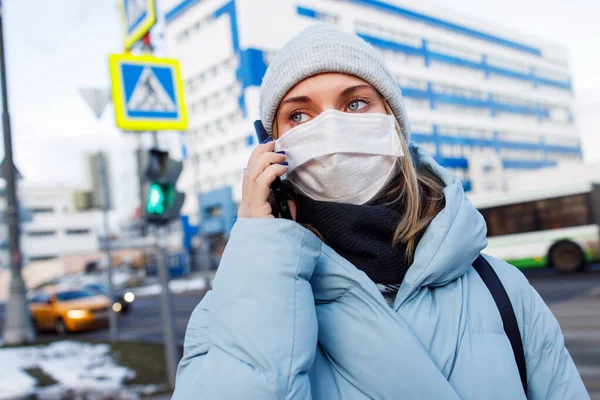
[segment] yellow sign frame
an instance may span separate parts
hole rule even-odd
[[[112,91],[112,97],[116,121],[116,125],[123,130],[140,131],[175,130],[184,131],[188,129],[188,117],[185,102],[183,81],[181,75],[180,63],[177,59],[159,58],[148,55],[133,55],[129,53],[123,54],[113,54],[109,56],[109,67],[111,79]],[[170,68],[173,76],[173,86],[177,111],[179,118],[176,120],[171,119],[149,118],[132,118],[127,115],[127,103],[124,88],[124,84],[121,66],[123,63],[149,67],[158,66],[156,67]]]
[[[124,49],[128,52],[133,46],[133,45],[143,38],[157,22],[156,4],[156,0],[146,0],[147,4],[147,11],[146,16],[144,19],[133,32],[129,33],[128,28],[125,9],[125,0],[120,0],[120,6],[123,29]]]

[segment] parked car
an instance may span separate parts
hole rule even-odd
[[[115,312],[120,312],[124,314],[129,313],[131,306],[135,299],[135,295],[129,291],[116,290],[115,288],[115,292],[113,295],[113,303],[112,307]],[[84,289],[103,295],[108,296],[108,290],[107,286],[101,283],[93,283],[85,285]]]
[[[112,303],[107,296],[83,289],[57,289],[35,294],[30,301],[29,308],[34,325],[37,331],[53,330],[61,334],[104,327],[108,325],[109,308]]]

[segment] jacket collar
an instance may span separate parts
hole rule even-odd
[[[447,170],[443,168],[430,156],[416,144],[410,144],[410,150],[417,168],[430,168],[445,184],[444,192],[446,206],[433,220],[422,236],[416,249],[413,263],[408,270],[398,292],[394,305],[395,310],[414,293],[422,287],[431,287],[442,286],[466,273],[474,261],[487,244],[486,234],[487,230],[484,219],[465,195],[462,184],[458,178]]]

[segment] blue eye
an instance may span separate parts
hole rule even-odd
[[[290,117],[291,121],[295,123],[299,123],[306,122],[308,119],[308,114],[299,112],[294,114]]]
[[[348,104],[347,109],[352,112],[355,111],[359,110],[366,106],[368,104],[366,101],[362,100],[353,100]]]

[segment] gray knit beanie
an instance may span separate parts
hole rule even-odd
[[[376,88],[390,106],[401,128],[402,133],[408,143],[410,138],[410,128],[400,89],[382,58],[367,42],[355,35],[326,24],[316,24],[304,30],[288,42],[276,55],[267,69],[262,82],[260,94],[260,116],[266,130],[271,136],[275,116],[280,103],[288,92],[298,83],[307,78],[318,74],[332,72],[343,73],[361,78]]]

